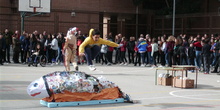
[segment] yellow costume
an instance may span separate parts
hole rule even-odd
[[[100,45],[100,44],[104,44],[112,47],[117,47],[120,45],[118,44],[108,40],[105,40],[101,38],[100,37],[98,41],[94,41],[92,37],[92,33],[94,30],[95,29],[90,29],[89,36],[89,38],[88,36],[80,46],[79,49],[79,53],[84,53],[85,49],[84,51],[85,47],[91,47],[95,45],[101,46]]]
[[[79,47],[79,54],[82,55],[84,54],[86,58],[86,60],[90,70],[92,71],[96,70],[95,66],[93,64],[92,60],[99,54],[100,50],[100,44],[104,44],[112,47],[119,47],[120,45],[111,41],[102,39],[101,37],[100,39],[100,32],[98,30],[90,29],[89,35]]]

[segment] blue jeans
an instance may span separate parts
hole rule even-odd
[[[142,64],[145,64],[145,51],[144,53],[140,53]]]
[[[148,56],[147,54],[148,58],[148,64],[152,64],[153,60],[153,57],[151,56],[151,52],[147,52]]]
[[[93,65],[92,59],[93,61],[95,57],[96,59],[96,57],[100,52],[100,47],[96,45],[90,48],[91,47],[85,47],[85,55],[87,62],[88,65]]]
[[[59,62],[63,62],[62,54],[61,49],[59,46],[57,52],[56,62],[61,61]]]
[[[196,55],[195,64],[199,69],[201,66],[201,51],[196,51]]]
[[[168,63],[168,53],[165,53],[165,61],[167,65]]]
[[[217,56],[219,56],[219,53],[218,52],[214,52],[213,54],[214,60],[213,58],[212,66],[216,66],[215,65],[217,62]]]

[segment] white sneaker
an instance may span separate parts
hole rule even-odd
[[[107,63],[107,66],[111,66],[111,63]]]
[[[124,65],[124,63],[119,64],[122,65]]]
[[[128,63],[124,63],[124,65],[128,65]]]
[[[145,67],[145,65],[143,64],[141,64],[141,67]]]
[[[89,68],[91,71],[95,71],[96,69],[94,65],[89,65]]]

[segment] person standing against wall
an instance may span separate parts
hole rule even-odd
[[[157,44],[157,39],[153,38],[151,46],[152,46],[152,50],[151,55],[153,58],[153,66],[151,67],[157,67],[157,63],[156,59],[158,55],[159,51],[158,42]]]
[[[139,38],[139,42],[137,47],[138,49],[139,54],[140,52],[141,64],[142,62],[141,66],[144,67],[146,64],[145,60],[147,48],[148,46],[147,42],[143,39],[145,38]]]
[[[3,53],[5,50],[5,39],[4,39],[2,34],[0,32],[0,65],[3,65]]]
[[[204,67],[205,73],[203,74],[209,74],[210,68],[210,61],[211,53],[210,48],[211,50],[211,45],[209,43],[209,39],[207,38],[203,40],[202,41],[203,45],[201,55],[202,53],[204,63]]]
[[[19,60],[19,54],[21,49],[21,45],[19,37],[20,39],[20,36],[18,30],[16,30],[12,37],[13,41],[12,39],[13,54],[13,62],[16,63],[20,63]]]
[[[129,64],[132,63],[134,64],[134,54],[135,50],[134,52],[135,44],[135,37],[131,36],[127,44],[128,56]]]
[[[12,43],[12,36],[10,34],[8,29],[5,29],[5,33],[4,31],[3,36],[4,37],[6,44],[5,42],[5,47],[4,58],[4,62],[8,63],[12,63],[10,61],[10,50]],[[6,60],[7,57],[7,62]]]
[[[169,36],[167,42],[166,49],[167,47],[167,52],[168,62],[168,66],[171,67],[172,67],[173,61],[172,62],[174,48],[175,43],[174,39],[175,41],[175,37],[173,36]]]

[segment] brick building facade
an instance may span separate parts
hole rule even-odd
[[[24,30],[30,33],[37,29],[41,33],[46,30],[49,33],[66,32],[69,28],[74,26],[79,27],[82,33],[88,33],[90,28],[99,28],[105,34],[112,32],[114,36],[116,33],[121,33],[126,37],[139,35],[141,33],[145,34],[149,33],[155,36],[165,34],[171,34],[172,30],[172,17],[168,16],[155,16],[155,10],[149,10],[143,9],[142,4],[138,8],[138,17],[137,14],[137,9],[132,0],[71,0],[51,0],[51,13],[47,14],[43,14],[31,17],[26,17],[24,23]],[[176,34],[183,33],[189,34],[204,33],[220,33],[220,17],[218,14],[217,9],[220,5],[220,3],[218,0],[204,0],[204,9],[199,14],[179,15],[176,16]],[[20,12],[18,12],[18,0],[0,0],[0,31],[4,31],[5,27],[12,31],[17,30],[21,30],[21,21]],[[207,5],[206,1],[210,4]],[[30,16],[30,13],[26,14]],[[71,13],[74,12],[75,14]],[[138,18],[138,20],[135,19]]]

